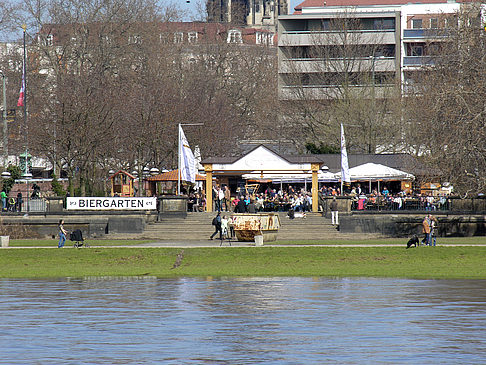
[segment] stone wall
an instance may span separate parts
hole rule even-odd
[[[0,217],[0,222],[3,227],[12,227],[8,231],[14,233],[12,238],[24,238],[22,237],[15,237],[15,231],[22,232],[22,235],[27,238],[50,238],[58,236],[58,226],[60,218],[65,220],[64,226],[69,232],[77,229],[81,230],[84,238],[99,238],[111,233],[142,233],[148,221],[155,221],[157,216],[156,212],[150,213],[143,212],[139,213],[123,214],[108,213],[102,214],[96,213],[84,213],[84,214],[64,212],[62,215],[29,213],[29,215],[25,216],[21,214],[9,214]]]
[[[387,214],[374,214],[359,214],[341,215],[340,220],[340,231],[347,233],[380,233],[387,236],[402,237],[407,237],[415,234],[422,235],[422,224],[425,214],[405,214],[401,215]],[[438,228],[438,236],[482,236],[486,235],[486,216],[482,215],[470,215],[438,214],[431,213],[437,217],[439,223]]]

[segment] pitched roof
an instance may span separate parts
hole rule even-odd
[[[161,181],[177,181],[178,179],[178,169],[170,171],[164,173],[153,176],[147,178],[147,181],[156,181],[154,182]],[[196,174],[196,181],[205,181],[206,177],[202,175],[198,174]]]
[[[314,155],[310,154],[302,155],[284,155],[279,153],[275,151],[271,148],[263,144],[259,144],[242,155],[234,157],[209,157],[200,162],[203,164],[230,164],[234,163],[240,159],[256,150],[258,148],[262,147],[266,149],[280,157],[290,163],[296,164],[307,163],[321,163],[323,162],[320,155]]]
[[[120,171],[114,173],[114,174],[110,176],[110,179],[112,179],[116,176],[120,174],[122,174],[128,176],[132,179],[136,179],[136,177],[135,176],[131,174],[126,171],[122,170],[118,170]]]

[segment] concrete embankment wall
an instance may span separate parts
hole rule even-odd
[[[79,213],[65,212],[61,214],[39,214],[31,213],[27,216],[20,214],[6,214],[0,216],[0,233],[9,235],[13,238],[50,238],[58,235],[58,224],[60,219],[64,219],[66,230],[81,229],[85,238],[101,238],[107,235],[114,236],[125,233],[134,234],[144,233],[149,225],[157,220],[157,212],[122,213],[118,212],[96,213]],[[382,234],[386,236],[401,237],[409,236],[413,234],[422,234],[422,220],[427,212],[402,212],[398,214],[391,212],[340,212],[340,233],[365,233]],[[439,226],[438,236],[486,236],[486,215],[482,214],[430,212],[438,218]],[[194,229],[190,222],[186,222],[188,231]],[[164,216],[164,220],[168,223],[173,219],[169,216]],[[311,228],[307,226],[306,234],[312,235]],[[316,230],[317,238],[321,237]],[[210,227],[210,221],[208,217],[208,227]],[[322,218],[324,225],[326,220]]]
[[[84,237],[96,238],[105,236],[106,234],[127,233],[141,233],[145,228],[146,224],[156,219],[156,213],[148,213],[144,212],[125,214],[118,212],[108,212],[103,214],[95,213],[71,213],[65,212],[61,214],[29,213],[28,215],[16,214],[7,214],[0,216],[2,234],[8,234],[15,238],[50,238],[58,235],[58,225],[61,218],[65,221],[64,227],[69,231],[77,229],[81,229]]]
[[[340,231],[344,233],[381,233],[387,236],[401,237],[408,236],[415,234],[422,235],[422,222],[426,214],[432,214],[437,217],[439,223],[438,228],[438,236],[482,236],[486,235],[486,215],[458,214],[446,214],[438,212],[422,212],[415,214],[387,214],[383,213],[355,214],[343,215],[340,218]]]

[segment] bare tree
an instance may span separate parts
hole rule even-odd
[[[486,192],[486,176],[484,172],[486,168],[486,110],[484,101],[486,97],[486,43],[484,32],[480,25],[480,9],[478,3],[463,7],[459,13],[451,17],[443,31],[447,36],[444,41],[429,54],[433,65],[425,66],[416,76],[412,87],[407,89],[408,93],[405,103],[405,116],[408,127],[407,140],[410,148],[420,152],[421,157],[442,181],[450,181],[454,186],[456,191],[464,194]]]

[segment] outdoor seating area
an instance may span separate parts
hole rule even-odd
[[[415,196],[409,195],[398,194],[394,195],[385,196],[367,195],[360,195],[362,196],[352,198],[351,210],[358,211],[368,210],[369,211],[446,211],[451,209],[451,200],[444,196]]]

